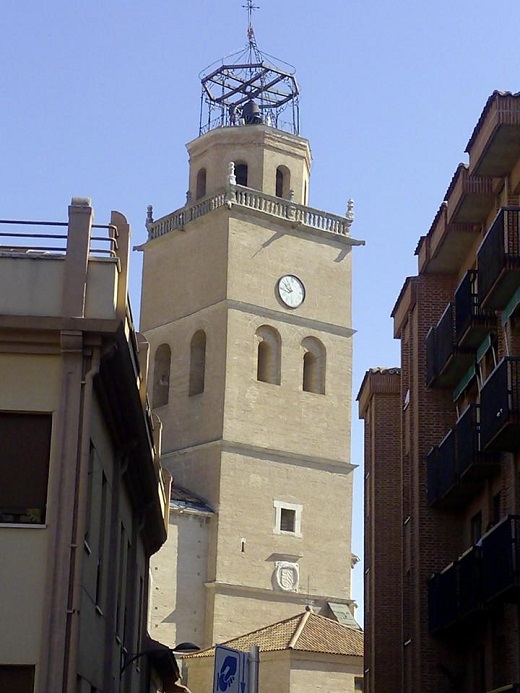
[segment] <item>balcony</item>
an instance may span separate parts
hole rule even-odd
[[[485,534],[479,544],[473,546],[457,559],[449,564],[441,571],[432,575],[428,582],[429,618],[429,628],[431,633],[438,633],[458,626],[462,624],[467,627],[468,619],[479,619],[485,612],[485,608],[502,601],[520,602],[520,516],[509,515]]]
[[[476,403],[468,407],[458,420],[454,428],[449,431],[440,444],[432,449],[427,458],[427,484],[428,502],[431,506],[448,508],[457,507],[465,503],[480,491],[483,480],[497,472],[499,461],[494,453],[482,453],[480,446],[479,423],[479,408]]]
[[[459,285],[455,293],[455,333],[456,343],[461,347],[476,349],[482,342],[486,336],[496,325],[496,318],[493,311],[484,309],[480,306],[478,292],[478,274],[476,270],[469,270]]]
[[[87,198],[73,198],[69,211],[69,222],[50,222],[19,220],[0,220],[0,314],[13,318],[13,323],[29,317],[37,319],[56,318],[84,318],[109,321],[123,318],[127,308],[128,277],[129,227],[123,215],[114,211],[110,225],[93,224],[93,211]]]
[[[437,325],[429,331],[426,341],[427,365],[427,382],[429,386],[435,385],[439,387],[454,387],[474,361],[474,351],[468,348],[459,346],[457,342],[456,334],[455,303],[449,303]]]
[[[493,475],[499,470],[500,466],[499,456],[493,452],[484,452],[481,445],[480,426],[480,408],[478,404],[472,404],[465,410],[456,423],[457,455],[456,469],[461,483],[469,485],[475,482],[481,482]],[[480,483],[476,489],[480,491]]]
[[[488,602],[502,598],[509,601],[511,600],[518,601],[520,596],[520,516],[510,515],[497,525],[482,538],[482,598]]]
[[[507,357],[503,359],[494,370],[484,384],[480,396],[481,422],[481,445],[483,450],[514,451],[520,449],[520,358]]]
[[[479,271],[479,283],[478,292],[479,304],[486,309],[501,310],[505,308],[520,285],[520,207],[508,207],[501,209],[484,238],[477,253],[477,259]]]
[[[456,470],[456,442],[455,429],[451,429],[438,446],[433,447],[427,458],[427,487],[428,501],[430,505],[437,505],[449,495],[458,480]]]
[[[478,616],[481,610],[480,594],[481,588],[481,571],[480,548],[474,546],[440,572],[433,575],[428,582],[429,620],[429,628],[431,633],[437,633],[459,625],[462,621],[466,623],[469,618]]]
[[[443,630],[451,626],[455,625],[458,619],[458,587],[457,562],[449,564],[441,573],[436,573],[429,579],[428,584],[429,624],[429,630],[433,633]]]

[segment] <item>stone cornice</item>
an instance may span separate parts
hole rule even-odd
[[[163,452],[162,457],[162,462],[191,453],[195,450],[199,451],[204,448],[219,447],[222,452],[236,453],[253,457],[267,459],[284,463],[326,469],[336,473],[340,472],[348,475],[358,466],[345,461],[309,455],[304,455],[296,452],[271,449],[223,439],[215,439],[181,449]]]

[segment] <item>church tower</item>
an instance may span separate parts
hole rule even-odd
[[[141,327],[151,345],[153,384],[152,405],[163,423],[162,464],[171,471],[174,481],[169,541],[152,566],[152,636],[172,643],[189,639],[204,647],[300,613],[309,604],[318,613],[345,618],[350,604],[352,480],[350,453],[352,348],[351,305],[351,249],[361,243],[350,236],[352,204],[344,218],[308,206],[311,155],[308,141],[299,135],[299,94],[293,71],[267,60],[258,49],[250,20],[246,50],[202,74],[200,135],[187,145],[189,156],[189,188],[185,206],[155,221],[149,207],[144,255]]]

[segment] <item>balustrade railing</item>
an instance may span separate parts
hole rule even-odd
[[[216,209],[225,205],[231,206],[235,205],[292,221],[299,224],[341,236],[349,236],[351,222],[349,219],[305,206],[286,199],[268,195],[260,191],[237,185],[231,185],[226,189],[218,192],[194,204],[186,206],[156,221],[151,221],[147,224],[149,240],[160,237],[172,231],[182,229],[190,222]]]

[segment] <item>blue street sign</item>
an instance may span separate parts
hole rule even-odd
[[[249,653],[236,650],[218,644],[215,649],[215,657],[214,678],[213,693],[249,693],[248,675]]]

